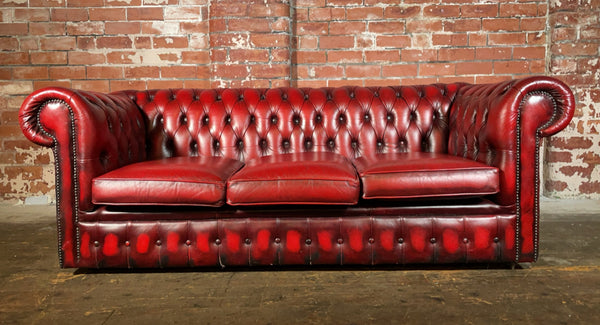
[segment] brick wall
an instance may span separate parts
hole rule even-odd
[[[0,200],[15,202],[38,197],[38,201],[53,197],[54,178],[51,151],[33,146],[22,137],[17,121],[17,109],[26,95],[38,88],[54,85],[107,92],[131,88],[224,87],[335,86],[347,84],[369,86],[462,81],[477,83],[492,82],[535,74],[557,75],[574,88],[578,101],[577,117],[567,131],[549,141],[546,151],[545,192],[550,196],[600,198],[600,124],[600,101],[598,49],[600,45],[599,0],[382,0],[40,0],[0,0]]]

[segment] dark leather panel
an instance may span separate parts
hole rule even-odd
[[[242,162],[228,158],[199,156],[201,157],[178,157],[147,161],[128,165],[97,177],[93,179],[92,188],[93,202],[97,204],[120,205],[196,205],[219,206],[225,204],[226,182],[231,176],[243,166]]]
[[[483,196],[499,192],[498,168],[490,166],[468,159],[444,154],[415,152],[417,153],[393,153],[361,157],[355,160],[355,164],[363,185],[362,196],[365,199],[379,198],[384,199],[428,198],[453,197],[468,197]]]
[[[82,236],[80,267],[120,267],[137,268],[152,267],[216,266],[281,265],[354,264],[363,265],[432,263],[508,262],[514,259],[514,249],[507,248],[513,244],[516,222],[516,215],[494,215],[490,216],[455,216],[353,217],[316,218],[309,216],[302,218],[263,218],[190,221],[166,221],[121,223],[101,222],[82,222],[80,227]]]
[[[246,165],[238,172],[230,178],[227,184],[227,203],[231,205],[263,205],[286,204],[333,204],[352,205],[357,204],[360,190],[360,182],[352,163],[343,156],[329,152],[300,152],[292,154],[284,154],[257,158],[246,161]]]

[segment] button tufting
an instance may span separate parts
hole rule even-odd
[[[94,241],[94,245],[95,247],[99,247],[100,245],[99,241]]]
[[[160,239],[156,241],[156,245],[159,246],[163,245],[162,244],[162,242]]]
[[[430,239],[430,242],[433,244],[435,244],[437,241],[438,240],[434,237]]]
[[[369,114],[365,114],[364,117],[363,116],[365,122],[370,122],[371,118]]]
[[[318,113],[315,117],[315,122],[316,124],[320,124],[321,120],[322,120],[322,116],[319,114]]]
[[[397,240],[399,244],[403,244],[404,243],[404,239],[402,238],[398,238],[398,240]]]
[[[277,116],[273,115],[274,116],[271,116],[270,120],[273,125],[277,124],[278,120]]]
[[[389,112],[386,116],[387,121],[391,122],[391,120],[392,122],[394,118],[392,114],[390,113]]]
[[[351,141],[351,146],[353,149],[357,149],[358,147],[358,142],[356,140],[352,140],[354,141]]]
[[[344,240],[341,238],[340,237],[337,241],[339,245],[340,243],[340,245],[344,243]]]
[[[279,244],[281,241],[282,240],[278,237],[275,238],[275,243]]]
[[[217,238],[215,241],[216,246],[217,245],[221,245],[222,242],[221,239]]]
[[[375,239],[373,238],[369,238],[368,241],[371,245],[372,244],[375,242]]]
[[[266,98],[265,94],[264,93],[260,95],[260,100],[265,100]]]
[[[244,144],[243,140],[238,140],[236,144],[237,148],[240,150],[244,148]]]
[[[217,150],[220,148],[220,143],[219,141],[215,139],[213,143],[213,147],[216,151]]]
[[[202,120],[204,125],[208,125],[209,123],[209,116],[207,115],[205,115]]]
[[[245,239],[245,244],[248,245],[252,244],[251,243],[251,240],[248,238]]]
[[[130,246],[130,241],[125,241],[125,246],[128,247]]]
[[[251,124],[255,122],[256,117],[253,115],[251,115],[250,118],[250,122]]]
[[[328,139],[327,146],[330,148],[334,148],[335,146],[335,141],[332,139],[330,139],[329,141]]]
[[[259,145],[261,149],[265,150],[267,148],[268,144],[267,140],[266,139],[262,139],[259,141]]]
[[[225,119],[225,123],[228,124],[232,123],[231,122],[231,117],[230,115],[226,115]]]
[[[494,237],[493,240],[496,244],[497,243],[501,240],[497,237]]]
[[[313,144],[311,139],[306,139],[305,142],[305,148],[306,150],[310,150],[312,148]]]
[[[311,245],[312,244],[312,240],[309,238],[310,239],[306,239],[305,242],[307,245]]]
[[[293,120],[293,124],[295,125],[299,125],[300,123],[300,117],[298,115],[294,115]]]
[[[190,241],[192,240],[187,239],[189,240],[186,240],[185,244],[188,246],[190,246],[192,242]]]
[[[463,241],[466,245],[469,241],[469,239],[467,238],[463,238]]]
[[[340,115],[338,119],[340,123],[341,124],[345,124],[346,120],[346,117],[344,115]]]
[[[282,143],[282,147],[285,149],[289,149],[290,147],[290,141],[288,140],[283,140]]]

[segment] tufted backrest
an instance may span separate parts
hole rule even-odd
[[[390,152],[447,152],[449,130],[448,125],[450,107],[461,84],[440,85],[442,84],[422,86],[374,87],[349,87],[309,89],[305,88],[249,89],[212,89],[208,90],[190,89],[141,91],[130,94],[145,113],[147,129],[148,156],[151,160],[166,157],[203,155],[231,157],[242,161],[262,156],[307,151],[327,151],[339,153],[351,159],[366,155]]]

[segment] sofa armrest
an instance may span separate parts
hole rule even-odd
[[[555,134],[566,127],[573,117],[575,106],[574,96],[568,86],[556,79],[549,77],[532,77],[523,79],[484,85],[467,85],[461,88],[451,109],[449,124],[449,153],[483,162],[499,168],[501,192],[492,198],[499,204],[514,207],[520,222],[516,243],[520,261],[534,261],[537,257],[537,238],[539,214],[539,150],[541,138]]]
[[[74,243],[78,242],[76,226],[79,212],[93,210],[91,199],[91,180],[101,174],[124,165],[145,159],[145,123],[140,110],[132,99],[124,93],[105,94],[61,88],[44,88],[33,93],[26,98],[19,111],[19,122],[25,136],[34,143],[53,148],[55,158],[57,219],[60,243],[59,252],[62,266],[69,266],[77,255]]]

